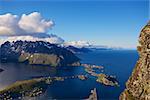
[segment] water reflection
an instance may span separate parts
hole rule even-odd
[[[23,80],[28,79],[35,77],[46,76],[64,76],[73,75],[77,74],[81,72],[81,70],[79,71],[80,68],[71,67],[54,68],[53,68],[49,66],[40,66],[30,65],[10,63],[0,63],[0,68],[4,69],[4,71],[0,73],[0,89],[2,89],[11,84],[19,80]]]

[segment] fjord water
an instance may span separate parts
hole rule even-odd
[[[125,83],[131,74],[132,71],[135,65],[138,58],[138,54],[136,50],[97,50],[97,51],[86,53],[81,53],[76,55],[81,59],[81,63],[86,63],[100,65],[104,66],[104,72],[102,73],[105,73],[109,75],[114,75],[116,76],[120,86],[118,87],[114,87],[106,86],[96,82],[94,77],[90,76],[88,79],[83,81],[78,79],[68,79],[62,82],[55,82],[51,84],[45,94],[38,99],[48,99],[52,98],[61,99],[76,99],[87,98],[90,93],[91,88],[92,89],[96,87],[98,96],[101,100],[117,100],[120,94],[124,89],[125,87]],[[83,67],[68,67],[60,68],[54,69],[56,68],[51,68],[48,66],[34,66],[22,64],[4,63],[0,63],[0,68],[4,69],[4,70],[0,75],[0,89],[2,89],[18,80],[30,79],[34,77],[49,76],[70,76],[80,74],[86,74]],[[99,72],[101,71],[97,70],[95,71]]]

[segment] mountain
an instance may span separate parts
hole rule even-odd
[[[65,42],[64,41],[63,46],[68,48],[70,50],[75,53],[82,52],[88,52],[98,50],[121,50],[124,49],[120,47],[116,47],[110,46],[112,47],[103,45],[98,45],[92,44],[86,41],[72,41],[70,42]]]
[[[85,47],[79,48],[72,46],[67,46],[66,49],[67,49],[74,53],[86,53],[91,51],[91,50]]]
[[[139,52],[139,56],[140,56],[132,73],[132,74],[126,84],[126,88],[122,94],[120,96],[120,100],[150,100],[150,20],[149,22],[142,30],[140,34],[139,40],[139,44],[137,48],[138,52]]]
[[[0,50],[1,51],[0,53],[1,59],[0,57],[1,62],[18,62],[30,64],[44,65],[59,66],[65,66],[70,65],[79,64],[80,59],[76,56],[70,51],[63,47],[59,46],[55,44],[52,44],[48,42],[40,41],[24,41],[8,42],[8,41],[1,45]]]
[[[92,45],[93,44],[88,43],[90,42],[84,41],[71,41],[69,42],[65,42],[63,45],[67,47],[69,46],[73,46],[77,48],[88,47]]]
[[[86,41],[72,41],[70,42],[64,42],[62,46],[66,47],[67,49],[74,53],[84,53],[91,52],[97,50],[116,50],[117,48],[117,50],[121,48],[119,48],[111,47],[99,45],[95,45],[90,43]]]
[[[22,40],[20,41],[34,41],[32,42],[41,41],[48,42],[54,44],[63,44],[64,42],[64,40],[60,37],[56,35],[52,34],[40,33],[35,33],[31,35],[27,35],[13,36],[5,37],[0,39],[0,45],[8,41],[11,42],[15,41],[14,42]]]

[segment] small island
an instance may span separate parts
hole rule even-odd
[[[105,67],[101,66],[100,66],[92,64],[81,64],[81,66],[84,66],[86,68],[95,69],[93,68],[99,69],[103,69]]]
[[[98,69],[102,69],[105,67],[101,66],[86,64],[81,64],[85,69],[86,72],[92,76],[95,76],[97,78],[96,81],[103,84],[107,86],[119,86],[119,84],[115,76],[107,75],[103,73],[98,74],[98,73],[95,72],[94,68]]]
[[[95,81],[105,84],[103,85],[114,86],[119,86],[119,85],[115,77],[114,76],[110,76],[105,74],[97,74],[97,80]]]
[[[95,87],[92,91],[91,89],[91,93],[87,99],[84,100],[98,100],[96,89]]]

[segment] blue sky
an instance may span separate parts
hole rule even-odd
[[[149,18],[149,1],[147,0],[126,0],[121,1],[117,0],[110,0],[88,1],[84,0],[80,1],[80,0],[76,1],[70,0],[72,1],[62,0],[48,0],[30,0],[17,1],[13,0],[3,0],[1,1],[0,2],[0,14],[10,13],[15,14],[20,16],[23,14],[28,14],[35,11],[40,12],[43,17],[47,19],[51,19],[55,21],[55,25],[52,30],[49,31],[49,33],[52,33],[57,35],[61,37],[66,41],[72,41],[83,40],[91,42],[95,44],[112,46],[116,46],[128,48],[136,48],[138,38],[140,31],[144,25],[148,22]]]

